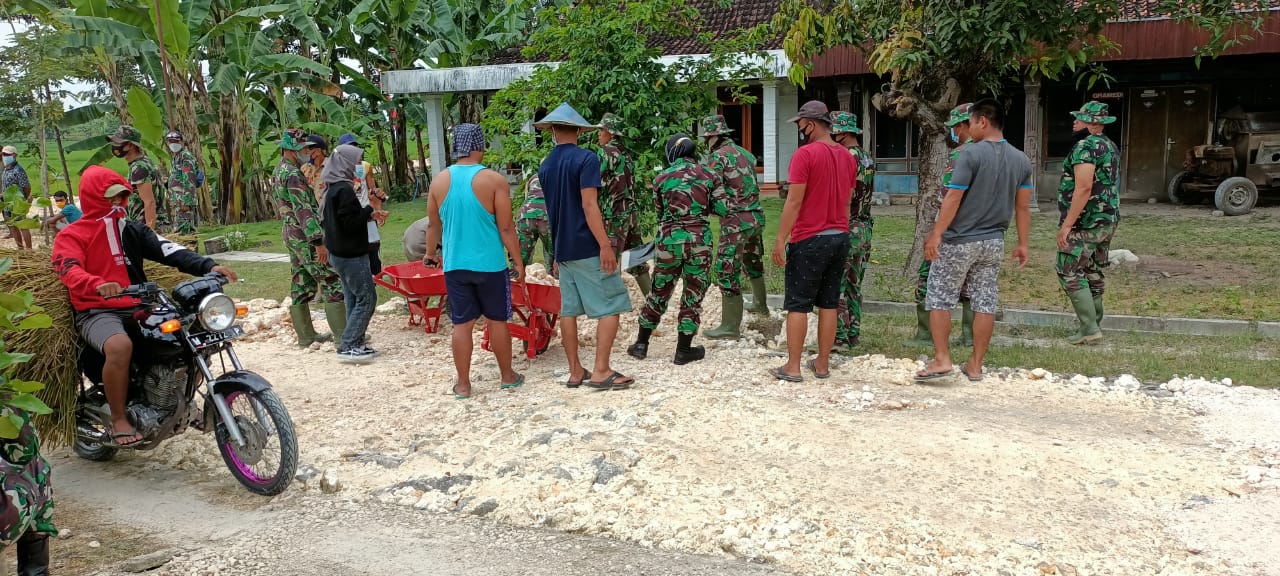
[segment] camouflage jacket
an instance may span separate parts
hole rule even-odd
[[[548,218],[544,193],[540,183],[539,177],[535,174],[527,184],[525,192],[525,197],[517,219],[519,220],[546,221]]]
[[[50,465],[40,453],[40,442],[27,412],[19,410],[13,413],[23,420],[17,439],[0,439],[0,479],[3,485],[3,499],[0,503],[0,548],[10,546],[27,532],[56,535],[57,531],[52,522],[53,501],[50,480]]]
[[[867,221],[871,220],[871,208],[874,190],[875,166],[875,161],[867,151],[859,146],[849,148],[858,165],[858,172],[854,193],[851,197],[850,206],[850,220],[856,220]]]
[[[189,149],[184,148],[173,157],[171,173],[168,184],[169,189],[174,193],[174,201],[180,204],[194,206],[197,192],[197,176],[199,169],[195,156]]]
[[[764,215],[759,202],[760,191],[755,174],[756,158],[746,150],[730,141],[710,153],[705,162],[708,169],[720,179],[725,188],[728,215],[721,219],[721,234],[741,233],[762,227],[765,222]]]
[[[706,168],[687,159],[679,159],[656,177],[654,184],[656,209],[658,220],[658,241],[663,245],[696,244],[711,245],[711,236],[709,218],[712,213],[722,217],[728,215],[727,194],[722,179]]]
[[[137,192],[138,187],[146,183],[151,183],[156,206],[156,225],[169,224],[169,218],[167,200],[167,194],[163,189],[160,172],[152,160],[144,155],[129,163],[128,181],[134,189],[135,193],[130,195],[127,209],[128,219],[145,223],[145,208],[142,198]]]
[[[623,221],[635,212],[633,162],[615,145],[611,144],[602,148],[599,154],[601,165],[601,179],[602,187],[599,192],[599,204],[604,222],[609,223]]]
[[[283,223],[282,237],[286,244],[299,241],[317,245],[321,243],[323,235],[318,208],[315,198],[299,167],[290,162],[282,160],[277,166],[272,177],[273,192]]]
[[[1073,229],[1090,229],[1114,225],[1119,219],[1119,170],[1120,156],[1116,145],[1106,135],[1090,135],[1075,144],[1063,164],[1064,172],[1059,189],[1058,202],[1060,213],[1060,223],[1064,221],[1069,210],[1075,190],[1074,167],[1080,164],[1094,164],[1095,172],[1091,196]]]

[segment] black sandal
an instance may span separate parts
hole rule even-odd
[[[635,382],[634,379],[624,375],[620,372],[614,371],[604,380],[600,382],[592,381],[585,382],[588,387],[599,390],[623,389],[628,388]],[[625,381],[621,382],[618,381],[625,378]]]
[[[576,380],[572,379],[572,375],[565,383],[566,387],[571,389],[579,387],[590,378],[590,371],[584,368],[582,373],[582,377]]]
[[[148,444],[144,436],[135,429],[128,432],[112,432],[110,435],[112,442],[117,448],[134,448]],[[118,442],[118,439],[123,438],[133,437],[135,436],[139,438],[135,442],[123,443]]]

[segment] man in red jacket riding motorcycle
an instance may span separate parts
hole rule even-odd
[[[127,199],[133,192],[127,181],[116,172],[100,166],[92,166],[83,173],[79,188],[84,215],[81,219],[62,230],[55,238],[52,255],[53,266],[63,284],[67,286],[75,313],[75,327],[82,340],[105,356],[102,376],[112,416],[111,438],[121,447],[137,446],[143,440],[126,416],[126,408],[133,344],[124,327],[138,303],[136,298],[116,298],[126,286],[147,282],[143,267],[144,259],[162,263],[195,277],[217,271],[234,281],[238,278],[232,270],[166,239],[157,235],[142,222],[127,221],[126,216]]]

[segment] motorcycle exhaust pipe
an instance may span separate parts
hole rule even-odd
[[[78,423],[76,426],[77,437],[99,443],[105,443],[109,441],[109,436],[104,432],[93,427]]]

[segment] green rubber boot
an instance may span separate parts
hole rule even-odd
[[[973,326],[975,318],[971,303],[967,300],[962,302],[962,324],[960,337],[955,343],[961,346],[970,347],[974,346]]]
[[[725,295],[723,301],[722,323],[719,327],[705,331],[704,335],[710,339],[737,339],[741,337],[740,328],[743,316],[743,296],[739,294],[733,296]]]
[[[1070,343],[1074,345],[1090,344],[1102,339],[1103,335],[1098,323],[1098,315],[1093,298],[1088,288],[1082,288],[1068,295],[1081,326],[1079,332],[1070,339]]]
[[[769,310],[767,300],[767,292],[764,278],[754,278],[750,280],[752,296],[752,305],[748,310],[753,313],[761,315],[769,315]]]
[[[915,336],[907,342],[910,345],[932,345],[930,322],[930,315],[921,302],[916,305],[917,328],[917,332]]]
[[[1102,295],[1093,296],[1094,308],[1096,312],[1097,323],[1100,329],[1102,328],[1104,316],[1104,307]]]
[[[340,340],[345,329],[346,325],[346,309],[345,302],[333,302],[324,304],[326,317],[326,321],[329,326],[335,340]]]
[[[305,303],[290,306],[289,311],[293,326],[297,336],[297,345],[300,347],[309,347],[314,343],[320,341],[313,325],[310,313],[309,304]]]
[[[642,294],[646,299],[652,288],[652,281],[647,264],[640,267],[638,272],[633,275]]]

